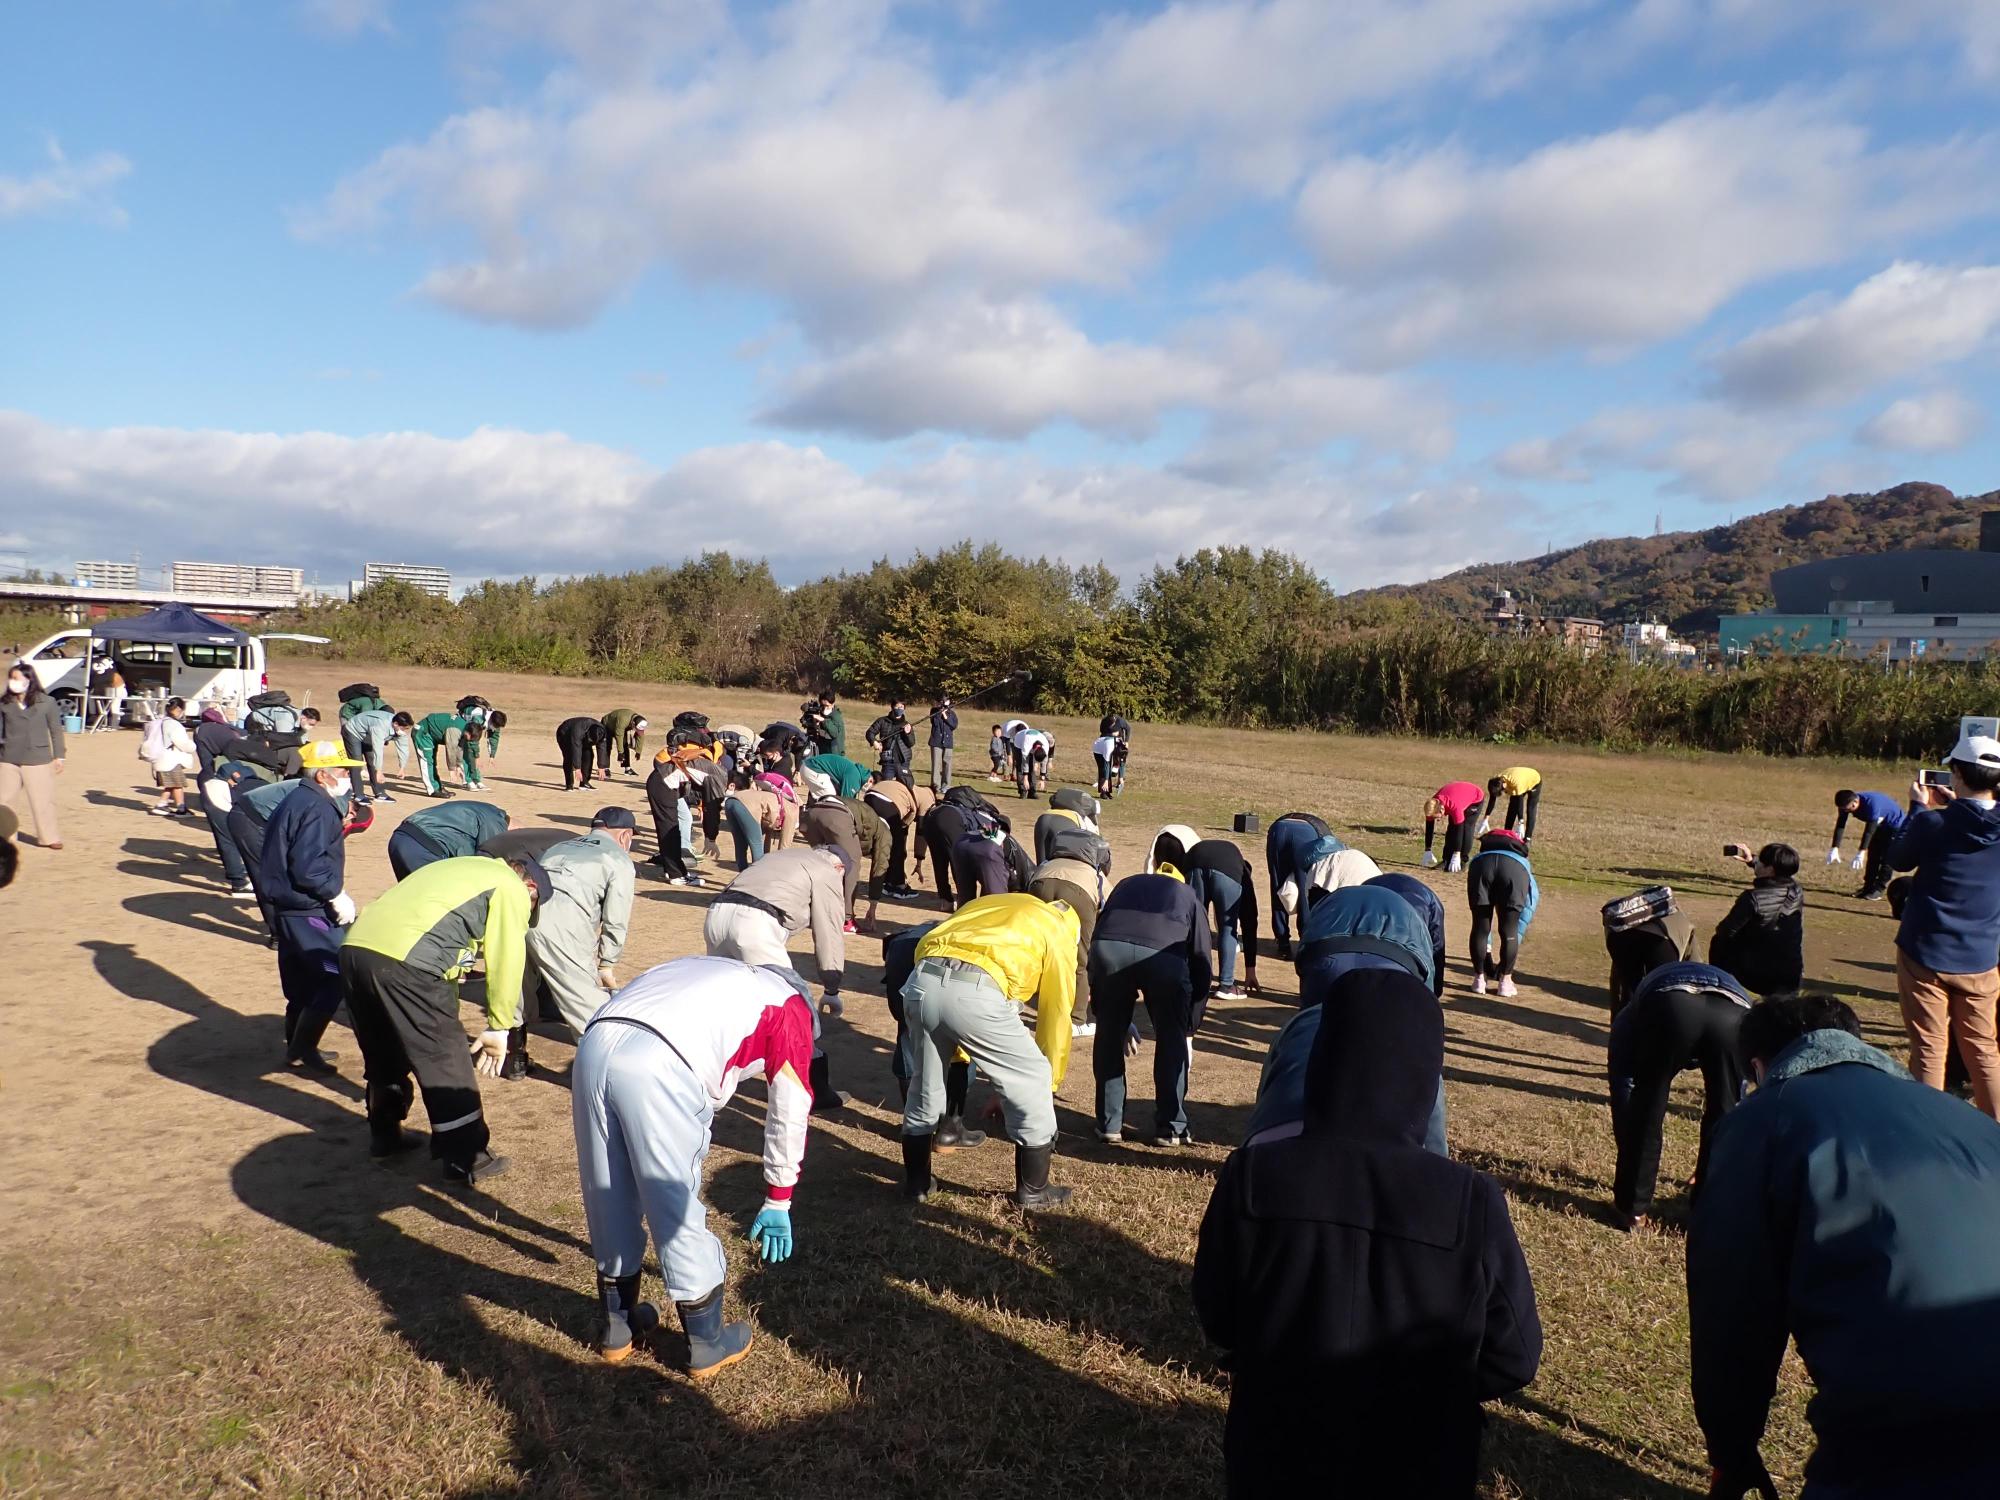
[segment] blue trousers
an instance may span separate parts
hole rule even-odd
[[[1244,888],[1235,878],[1212,870],[1197,870],[1189,883],[1204,906],[1212,908],[1214,913],[1219,965],[1218,987],[1227,988],[1233,984],[1241,938],[1241,923],[1238,911]]]
[[[322,913],[280,911],[275,914],[279,976],[288,1017],[306,1013],[330,1015],[339,1007],[343,993],[338,961],[342,935],[338,927]]]
[[[737,868],[743,869],[764,855],[764,843],[761,825],[750,809],[738,800],[731,798],[724,802],[723,811],[735,844]]]

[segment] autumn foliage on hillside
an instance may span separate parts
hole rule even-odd
[[[1715,631],[1718,616],[1770,608],[1769,578],[1773,570],[1828,557],[1916,548],[1971,548],[1977,543],[1979,513],[2000,506],[2000,491],[1963,498],[1936,484],[1908,483],[1874,494],[1849,494],[1764,512],[1706,530],[1594,541],[1529,560],[1479,565],[1425,583],[1376,591],[1450,613],[1471,614],[1486,608],[1493,594],[1505,588],[1543,612],[1623,620],[1659,620],[1683,634]]]

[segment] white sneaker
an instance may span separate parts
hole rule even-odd
[[[1423,854],[1420,863],[1420,868],[1427,869],[1436,867],[1438,860],[1434,852],[1426,849]]]
[[[174,816],[172,805],[162,803],[153,806],[147,810],[149,815],[160,816]]]
[[[1072,1039],[1095,1037],[1098,1028],[1094,1022],[1072,1023]]]
[[[1485,995],[1487,991],[1487,982],[1485,977],[1482,973],[1474,979],[1472,988],[1475,995]]]
[[[1499,981],[1498,995],[1503,998],[1514,998],[1518,993],[1514,980],[1510,977],[1504,977]]]

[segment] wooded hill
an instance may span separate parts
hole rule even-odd
[[[1589,616],[1612,620],[1659,620],[1681,634],[1715,631],[1718,616],[1770,608],[1769,576],[1776,569],[1832,556],[1921,548],[1972,548],[1977,542],[1979,513],[2000,506],[2000,491],[1963,498],[1936,484],[1906,483],[1880,493],[1843,495],[1755,514],[1724,526],[1652,536],[1597,540],[1531,560],[1477,565],[1425,583],[1374,590],[1375,595],[1408,598],[1427,608],[1463,615],[1479,613],[1502,588],[1542,613]]]

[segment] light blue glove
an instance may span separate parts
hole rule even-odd
[[[750,1236],[752,1243],[761,1249],[763,1259],[768,1263],[780,1262],[788,1258],[792,1252],[794,1243],[793,1232],[788,1208],[767,1204],[758,1214],[751,1227]]]

